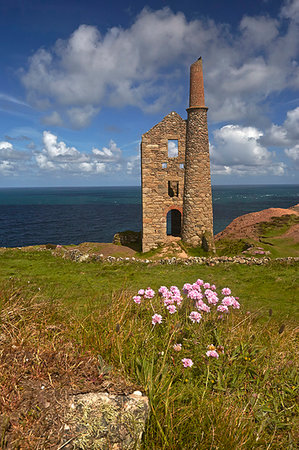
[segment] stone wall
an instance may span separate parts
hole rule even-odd
[[[143,225],[142,248],[143,252],[147,251],[169,240],[166,231],[166,219],[168,211],[175,209],[182,212],[183,204],[184,178],[186,123],[176,112],[170,112],[163,120],[142,136],[141,151],[142,202],[142,221]],[[178,157],[168,157],[168,140],[178,140]]]

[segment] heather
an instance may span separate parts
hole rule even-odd
[[[161,448],[177,449],[186,448],[296,448],[296,358],[296,331],[297,265],[272,263],[266,266],[240,266],[229,264],[214,267],[202,266],[170,266],[118,263],[75,263],[51,256],[51,252],[25,252],[21,251],[3,251],[1,258],[1,337],[6,339],[5,348],[15,352],[30,348],[32,359],[30,376],[33,381],[49,384],[49,375],[53,384],[58,383],[57,372],[64,381],[59,387],[61,393],[66,385],[100,384],[99,379],[109,384],[116,373],[150,396],[151,415],[143,441],[144,448],[154,449]],[[17,388],[21,382],[22,364],[29,370],[22,358],[10,358],[10,371],[1,368],[1,413],[7,415],[14,414],[8,402],[3,402],[3,394],[11,395],[10,382],[14,380],[14,400],[20,400],[23,391]],[[29,403],[18,423],[18,441],[26,443],[26,448],[37,448],[39,428],[34,426],[43,413]]]

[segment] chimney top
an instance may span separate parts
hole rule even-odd
[[[202,65],[202,59],[200,56],[190,67],[190,82],[189,105],[190,108],[199,107],[205,107],[204,92],[203,72]]]

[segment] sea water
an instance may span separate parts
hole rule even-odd
[[[0,189],[0,246],[10,247],[50,243],[57,244],[75,244],[83,242],[111,242],[115,232],[131,229],[137,231],[141,230],[141,187],[58,187],[56,188],[14,188]],[[235,218],[241,215],[271,207],[282,208],[287,208],[299,202],[299,185],[271,185],[251,186],[213,186],[214,234],[220,232]]]

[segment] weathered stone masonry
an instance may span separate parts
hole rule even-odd
[[[144,252],[164,243],[176,236],[181,236],[184,241],[193,246],[205,244],[213,248],[213,221],[210,170],[209,147],[207,123],[207,109],[204,104],[204,97],[202,67],[201,58],[190,67],[190,105],[188,109],[188,120],[183,120],[175,111],[168,114],[163,120],[142,136],[141,151],[142,197],[142,219],[143,225],[142,248]],[[168,156],[168,140],[175,140],[178,144],[178,156]]]

